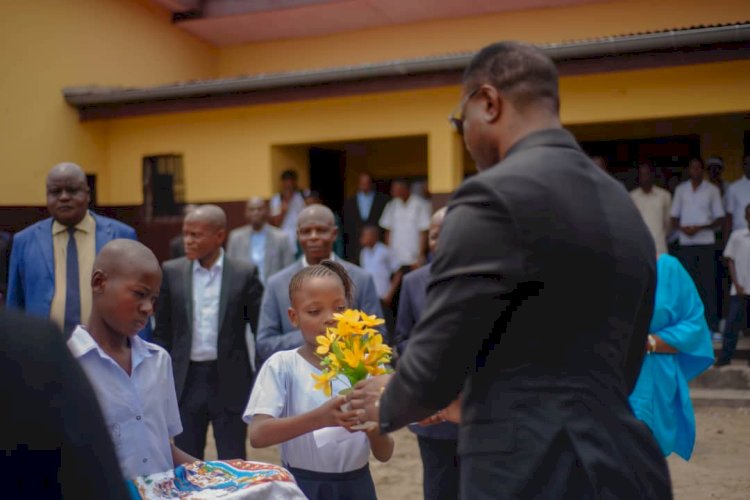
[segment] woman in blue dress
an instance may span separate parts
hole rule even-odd
[[[636,416],[647,424],[656,438],[665,457],[673,452],[687,460],[691,457],[695,441],[695,419],[687,382],[713,365],[714,356],[710,333],[704,317],[704,308],[696,288],[690,276],[677,259],[664,253],[657,259],[657,282],[654,308],[643,366],[634,390],[630,397],[631,406]]]

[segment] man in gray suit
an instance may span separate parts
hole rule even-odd
[[[265,285],[269,277],[291,264],[295,259],[285,233],[279,229],[268,224],[270,211],[267,200],[257,197],[253,197],[246,203],[245,216],[248,224],[233,230],[229,236],[227,248],[227,255],[232,258],[250,262],[258,269],[261,282]]]
[[[277,351],[293,349],[302,345],[303,341],[300,331],[292,326],[287,315],[290,304],[288,287],[292,277],[303,267],[317,264],[324,260],[335,260],[344,266],[354,283],[354,298],[351,307],[382,317],[382,311],[379,298],[371,275],[358,266],[339,259],[333,253],[333,246],[338,233],[333,212],[327,206],[315,204],[307,207],[299,215],[297,229],[298,240],[303,250],[303,255],[301,259],[269,278],[263,294],[256,344],[258,354],[261,360],[265,360]]]

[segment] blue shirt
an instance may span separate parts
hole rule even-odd
[[[136,336],[130,337],[132,366],[130,375],[103,350],[83,327],[79,326],[74,331],[67,344],[73,356],[78,360],[94,389],[114,445],[120,466],[126,479],[170,470],[174,467],[169,439],[181,433],[182,429],[177,402],[170,355],[165,350]]]
[[[265,285],[265,255],[267,236],[267,229],[265,227],[259,231],[252,231],[250,236],[249,255],[249,260],[254,263],[257,269],[258,269],[260,281]]]
[[[360,216],[362,220],[367,220],[371,211],[374,200],[375,194],[373,190],[368,193],[358,191],[356,195],[357,205],[359,210]]]

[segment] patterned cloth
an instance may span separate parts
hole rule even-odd
[[[305,496],[298,487],[292,475],[284,468],[271,464],[239,460],[201,462],[199,461],[185,465],[181,465],[170,471],[143,476],[128,482],[131,498],[139,500],[180,499],[212,499],[219,498],[227,500],[304,500]]]

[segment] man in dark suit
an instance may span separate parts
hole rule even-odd
[[[246,427],[241,417],[251,389],[253,375],[245,334],[248,323],[256,331],[262,290],[257,271],[252,264],[225,256],[222,247],[226,234],[226,217],[221,207],[203,204],[187,215],[183,224],[186,256],[163,263],[164,275],[156,315],[155,342],[163,346],[171,354],[183,433],[175,437],[175,444],[187,453],[203,459],[208,425],[212,424],[219,459],[245,458]]]
[[[671,498],[669,474],[662,453],[648,429],[633,416],[627,398],[635,383],[644,356],[654,297],[656,251],[652,238],[625,189],[591,162],[560,122],[557,74],[554,64],[542,51],[525,44],[504,41],[481,50],[470,63],[464,77],[464,96],[453,122],[481,172],[459,187],[449,205],[432,271],[426,308],[394,375],[377,377],[360,384],[350,398],[354,408],[366,408],[368,420],[379,421],[382,432],[391,432],[443,407],[460,394],[461,410],[458,450],[461,462],[461,497],[476,500],[495,498]]]
[[[0,393],[0,470],[4,498],[28,498],[129,499],[115,452],[93,389],[79,365],[69,352],[60,330],[48,321],[8,311],[0,311],[0,378],[3,382]]]
[[[454,500],[459,498],[459,463],[457,452],[458,426],[452,422],[441,422],[434,425],[411,424],[408,428],[417,435],[423,469],[423,494],[425,500]],[[400,297],[399,309],[394,336],[398,354],[402,355],[407,346],[412,330],[420,318],[425,306],[427,288],[429,284],[431,264],[427,264],[407,274],[403,279]],[[436,250],[440,231],[446,211],[445,206],[434,213],[431,220],[428,235],[428,246],[432,255]]]
[[[32,315],[50,318],[62,328],[65,335],[70,335],[75,327],[84,319],[88,318],[91,308],[91,292],[90,279],[96,254],[109,241],[119,238],[136,239],[136,234],[133,228],[114,220],[91,213],[88,209],[90,197],[86,176],[80,167],[72,163],[61,163],[51,169],[46,179],[47,197],[47,207],[51,217],[36,223],[15,235],[12,246],[7,297],[8,308],[23,310]]]
[[[342,212],[345,252],[346,259],[355,264],[359,263],[360,246],[359,239],[362,228],[368,225],[373,225],[377,226],[385,206],[389,199],[385,194],[375,191],[372,177],[368,172],[359,173],[357,194],[345,201]]]
[[[289,291],[289,284],[293,276],[304,267],[317,264],[326,259],[335,260],[343,265],[354,282],[354,298],[351,307],[382,317],[381,304],[371,275],[357,266],[336,258],[333,252],[333,245],[337,235],[337,230],[333,212],[326,206],[317,204],[306,207],[300,214],[298,220],[298,239],[303,251],[302,258],[270,278],[264,292],[257,338],[257,348],[260,359],[264,361],[277,351],[293,349],[302,345],[303,339],[300,331],[292,326],[288,316],[288,310],[290,306]]]

